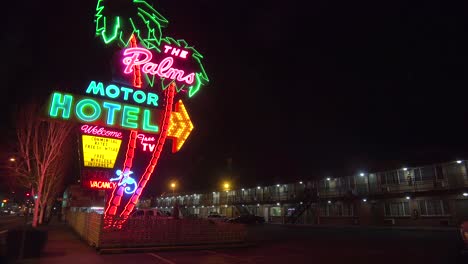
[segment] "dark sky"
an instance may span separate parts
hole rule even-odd
[[[467,26],[466,3],[450,1],[272,1],[154,0],[154,7],[170,21],[163,35],[186,40],[205,56],[203,63],[211,81],[187,105],[195,128],[182,150],[176,154],[165,154],[153,179],[151,192],[166,191],[168,178],[177,178],[182,184],[181,189],[187,191],[210,190],[218,186],[222,178],[232,175],[237,187],[349,175],[360,170],[371,171],[467,158],[468,153],[467,62]],[[90,80],[107,80],[109,72],[110,53],[94,35],[93,17],[96,1],[8,1],[9,8],[2,8],[4,23],[2,35],[2,74],[8,81],[3,84],[2,110],[7,133],[14,125],[9,120],[15,105],[31,98],[38,100],[52,91],[70,89],[83,90]],[[232,158],[232,173],[227,170],[227,158]],[[11,140],[6,134],[3,141]]]

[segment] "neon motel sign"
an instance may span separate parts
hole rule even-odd
[[[135,9],[118,17],[108,5],[110,1],[98,0],[95,16],[96,34],[106,44],[116,43],[123,48],[117,67],[121,67],[121,73],[133,88],[110,84],[106,86],[102,82],[91,81],[83,97],[61,92],[55,92],[51,95],[48,113],[49,118],[78,121],[81,125],[84,153],[88,154],[88,167],[102,167],[106,169],[116,169],[113,177],[100,179],[90,179],[89,184],[90,188],[111,190],[104,212],[105,220],[105,227],[121,227],[125,220],[135,207],[141,194],[153,174],[164,146],[166,139],[172,139],[172,152],[178,151],[182,146],[194,127],[182,100],[174,101],[175,94],[182,91],[190,98],[210,81],[201,62],[203,56],[185,41],[163,36],[161,29],[166,26],[168,21],[144,0],[129,1]],[[128,144],[122,144],[126,153],[120,153],[120,146],[127,134],[118,133],[118,129],[129,129]],[[151,87],[156,88],[156,84],[160,84],[161,104],[157,94],[137,88]],[[119,155],[125,159],[119,168],[114,168],[114,160]],[[151,153],[148,161],[144,160],[135,148]],[[133,161],[141,161],[147,165],[143,167]],[[114,222],[113,216],[119,216],[119,220]]]
[[[93,135],[98,136],[107,137],[111,137],[121,139],[122,137],[122,132],[117,131],[109,130],[103,127],[88,125],[82,125],[80,129],[85,134]]]
[[[130,101],[143,106],[129,105],[109,100],[101,100],[93,98],[81,97],[60,92],[54,92],[51,97],[48,113],[49,117],[67,120],[73,117],[82,123],[101,124],[112,127],[118,127],[126,129],[140,129],[147,132],[156,133],[160,131],[153,114],[155,112],[144,106],[158,106],[158,96],[154,93],[146,92],[125,87],[121,87],[111,84],[106,87],[100,82],[91,81],[86,91],[86,94],[98,95],[107,99],[114,99],[119,98],[126,102]]]
[[[134,48],[129,48],[125,49],[122,61],[125,66],[124,73],[127,74],[133,73],[136,66],[141,67],[141,71],[149,75],[156,75],[160,77],[184,83],[188,85],[192,85],[195,78],[195,74],[194,72],[186,74],[184,70],[173,68],[174,60],[171,56],[166,57],[158,63],[151,62],[153,56],[151,51],[144,48],[136,47]],[[183,58],[187,58],[188,51],[183,50],[171,47],[172,46],[165,45],[164,53],[168,53],[172,50],[170,55],[177,56]]]
[[[138,142],[139,141],[143,151],[148,151],[153,152],[156,145],[156,138],[152,136],[148,137],[145,135],[140,133],[140,134],[137,135]]]
[[[89,188],[94,189],[110,189],[108,190],[115,188],[115,187],[117,183],[113,182],[106,181],[88,180]]]

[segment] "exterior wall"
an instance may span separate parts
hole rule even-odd
[[[467,161],[456,161],[413,168],[402,168],[388,171],[376,172],[336,178],[326,178],[321,180],[299,182],[266,186],[258,186],[236,190],[186,195],[158,197],[155,202],[156,206],[172,206],[177,201],[182,205],[186,206],[190,213],[202,218],[207,216],[209,210],[197,210],[197,208],[214,208],[221,214],[227,217],[234,217],[240,214],[249,213],[264,217],[267,222],[276,223],[285,222],[295,210],[302,210],[295,222],[303,224],[328,224],[391,225],[418,225],[429,226],[456,225],[462,221],[468,219],[468,188]],[[394,211],[405,205],[405,215],[392,215],[386,212],[386,208]],[[443,201],[439,209],[434,209],[433,199]],[[425,211],[432,211],[436,215],[425,215],[420,209],[423,202]],[[439,213],[443,206],[445,214]],[[303,204],[309,205],[304,210]],[[403,203],[399,205],[394,203]]]
[[[357,223],[358,219],[354,217],[322,217],[320,220],[322,225],[354,225]]]

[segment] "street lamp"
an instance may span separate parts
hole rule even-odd
[[[177,183],[173,182],[170,184],[170,186],[172,190],[173,195],[174,193],[175,189],[177,185],[175,184]]]
[[[11,162],[15,162],[17,160],[13,157],[8,160]]]
[[[226,181],[223,185],[224,188],[227,192],[229,190],[230,186],[231,185],[227,182]]]

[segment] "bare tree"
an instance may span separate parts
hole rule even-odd
[[[46,120],[41,117],[40,107],[36,105],[29,105],[20,109],[16,122],[17,125],[16,130],[17,139],[16,146],[16,161],[10,165],[14,174],[16,183],[30,189],[34,202],[33,226],[35,227],[42,222],[47,204],[50,204],[57,194],[63,181],[64,174],[68,164],[65,148],[69,140],[74,125],[68,122],[63,122],[52,120]]]

